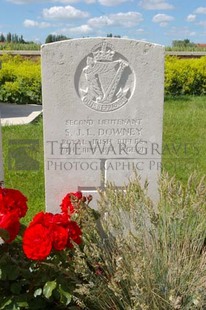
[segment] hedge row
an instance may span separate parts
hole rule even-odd
[[[206,57],[203,57],[195,59],[179,59],[176,57],[166,56],[165,63],[165,95],[206,95]]]
[[[0,102],[8,102],[20,104],[25,104],[30,103],[41,104],[41,82],[40,61],[35,62],[30,60],[26,60],[19,56],[13,56],[5,54],[0,58],[1,63],[0,78]]]
[[[0,71],[0,102],[8,102],[20,104],[29,103],[41,104],[41,82],[40,61],[25,60],[20,56],[13,56],[5,54],[0,59],[2,62],[2,67]],[[206,95],[206,57],[195,59],[179,59],[175,57],[166,56],[165,63],[165,95]]]

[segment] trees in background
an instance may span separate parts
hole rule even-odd
[[[23,39],[23,35],[11,34],[10,32],[5,36],[2,32],[0,35],[0,42],[3,43],[28,43]]]
[[[114,35],[111,33],[106,35],[108,36],[107,37],[121,38],[121,36],[119,35]]]
[[[0,42],[5,42],[6,40],[6,39],[2,33],[0,35]]]
[[[49,34],[46,38],[45,43],[50,43],[58,41],[66,40],[71,39],[65,36],[66,35],[61,35]]]
[[[172,43],[172,47],[177,48],[183,48],[192,47],[196,47],[196,44],[192,42],[188,39],[183,39],[185,40],[173,40]]]
[[[58,41],[67,40],[71,38],[66,37],[68,36],[62,35],[49,34],[46,38],[45,43],[50,43]],[[106,37],[110,37],[121,38],[121,36],[119,35],[114,35],[111,33],[106,35],[108,36]]]
[[[28,41],[24,40],[23,35],[12,34],[11,32],[10,32],[6,34],[0,33],[0,51],[3,50],[40,50],[40,44],[36,43],[32,41]]]

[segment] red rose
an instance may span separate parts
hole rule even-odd
[[[75,196],[78,200],[82,199],[82,192],[78,191],[74,193],[71,193],[71,195]]]
[[[71,199],[70,194],[67,194],[63,199],[61,205],[60,204],[62,212],[67,214],[72,215],[74,212],[74,207],[71,202]]]
[[[29,226],[25,231],[23,238],[23,248],[24,252],[29,259],[38,260],[44,260],[50,253],[52,249],[52,237],[50,229],[49,229],[41,224],[34,224],[36,225]]]
[[[68,239],[67,243],[66,247],[67,245],[67,248],[72,249],[74,248],[74,246],[70,240],[71,239]]]
[[[68,230],[66,228],[56,225],[52,233],[53,244],[52,242],[52,244],[54,249],[59,251],[64,249],[66,247],[68,238]]]
[[[56,225],[60,225],[64,227],[68,227],[68,222],[69,224],[70,219],[68,215],[69,214],[62,213],[64,214],[55,214],[53,218],[53,223],[58,224]]]
[[[27,199],[21,192],[17,190],[4,188],[0,188],[0,213],[6,214],[6,213],[14,211],[17,211],[18,213],[19,218],[20,218],[24,217],[26,213],[28,208],[27,205]]]
[[[76,222],[70,220],[68,214],[56,214],[40,212],[33,219],[29,226],[26,230],[23,239],[23,249],[27,257],[31,259],[38,260],[42,260],[46,258],[50,253],[52,249],[60,251],[67,247],[72,247],[72,241],[80,245],[81,239],[81,235],[82,233],[80,228]]]
[[[16,237],[19,231],[20,227],[19,218],[15,211],[10,213],[0,215],[0,229],[6,230],[8,232],[9,236],[9,240],[5,239],[3,235],[2,238],[6,243],[9,243],[13,241]]]
[[[68,221],[69,221],[68,215],[64,214],[54,214],[47,212],[39,212],[39,213],[35,215],[32,221],[29,225],[30,226],[38,224],[41,224],[46,227],[50,227],[55,224],[61,225],[64,226],[68,225]]]
[[[38,213],[37,213],[34,217],[30,224],[29,223],[29,227],[30,227],[37,224],[44,224],[44,213],[43,211]]]
[[[72,196],[78,200],[82,199],[82,193],[80,191],[73,193],[69,193],[64,197],[60,206],[61,206],[61,209],[63,213],[66,213],[71,216],[75,211],[75,209],[72,203]]]

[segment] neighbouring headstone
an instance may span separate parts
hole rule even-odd
[[[2,142],[1,127],[1,117],[0,120],[0,182],[4,180],[3,165],[3,161],[2,146]]]
[[[114,182],[119,187],[125,186],[136,168],[143,181],[147,179],[149,183],[149,193],[152,198],[157,198],[157,181],[161,166],[162,123],[163,111],[164,67],[164,50],[162,46],[144,42],[126,39],[96,38],[88,38],[84,39],[76,39],[43,45],[42,50],[43,107],[44,125],[46,194],[47,210],[54,212],[59,211],[59,205],[63,197],[67,192],[80,190],[86,194],[98,195],[95,189],[99,188],[103,189],[108,181]]]

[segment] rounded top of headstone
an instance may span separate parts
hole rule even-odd
[[[148,41],[131,39],[127,38],[106,37],[105,37],[92,37],[88,38],[76,38],[65,40],[48,43],[43,44],[41,45],[41,49],[44,49],[48,47],[52,48],[53,46],[60,45],[74,44],[82,41],[86,44],[88,43],[86,42],[96,41],[100,41],[104,40],[105,41],[109,41],[113,42],[113,44],[120,42],[124,43],[126,44],[131,43],[139,45],[148,45],[151,47],[157,47],[164,48],[164,46],[159,44],[150,42]]]

